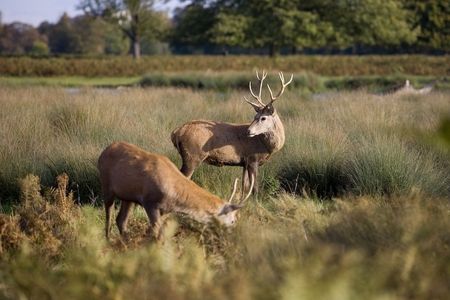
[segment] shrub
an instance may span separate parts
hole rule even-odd
[[[65,173],[57,177],[58,187],[55,189],[51,188],[46,191],[44,197],[41,193],[39,177],[30,174],[21,181],[21,202],[17,210],[18,222],[22,231],[30,242],[33,245],[43,258],[53,258],[58,255],[61,255],[62,249],[69,247],[74,243],[77,230],[79,212],[79,208],[75,206],[72,192],[67,195],[68,177]]]
[[[327,76],[337,76],[386,75],[399,74],[420,75],[447,76],[448,72],[447,68],[450,58],[446,56],[430,56],[416,55],[404,56],[400,55],[388,56],[308,56],[304,55],[279,57],[275,59],[261,56],[173,56],[164,55],[142,57],[139,61],[126,57],[81,58],[73,57],[43,58],[15,57],[0,57],[0,74],[12,76],[141,76],[149,72],[154,73],[158,72],[215,71],[250,71],[255,68],[273,70],[282,70],[286,72],[307,72]]]
[[[417,192],[397,197],[352,197],[325,202],[283,194],[260,201],[251,201],[241,212],[237,227],[230,231],[214,224],[207,227],[179,216],[180,227],[171,220],[167,223],[164,243],[152,243],[145,239],[136,245],[133,239],[117,239],[111,243],[106,243],[103,237],[103,210],[90,206],[82,207],[69,217],[78,229],[75,236],[71,230],[61,230],[55,237],[65,241],[76,240],[59,248],[52,260],[46,260],[43,251],[49,247],[32,239],[31,245],[25,240],[18,242],[20,249],[11,256],[0,255],[0,298],[12,299],[20,297],[32,298],[109,299],[169,297],[173,299],[262,299],[310,299],[386,297],[416,299],[442,299],[449,293],[448,280],[449,242],[448,238],[449,214],[447,198],[431,198]],[[30,176],[22,184],[24,201],[50,199],[40,193],[36,177]],[[41,214],[42,223],[52,232],[61,225],[60,219]],[[59,201],[49,201],[47,213],[51,214],[68,198],[63,188],[59,190]],[[42,205],[28,203],[29,217],[34,218]],[[146,223],[140,213],[131,215],[131,224]],[[63,176],[59,179],[63,186],[67,178]]]

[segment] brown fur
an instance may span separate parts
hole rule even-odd
[[[145,151],[134,145],[123,142],[115,142],[106,148],[101,154],[98,161],[98,166],[104,199],[106,214],[106,236],[109,237],[110,227],[110,214],[115,196],[122,201],[120,210],[116,221],[121,234],[125,231],[129,210],[134,202],[143,206],[153,227],[159,231],[159,219],[161,214],[172,212],[184,212],[201,221],[208,221],[219,214],[226,204],[223,200],[203,189],[185,177],[167,157]]]
[[[283,147],[285,140],[284,127],[273,105],[274,101],[282,95],[285,89],[293,80],[293,74],[286,83],[283,73],[279,72],[281,88],[278,94],[274,96],[268,84],[267,87],[270,93],[271,101],[265,105],[261,97],[263,82],[268,73],[263,71],[261,75],[256,71],[256,76],[259,81],[259,94],[254,93],[251,82],[249,82],[249,89],[252,96],[258,102],[250,102],[245,96],[244,100],[252,106],[256,112],[253,122],[249,124],[236,124],[220,122],[199,120],[189,122],[174,130],[171,135],[171,139],[184,161],[180,171],[190,179],[195,169],[200,163],[205,162],[211,165],[220,166],[226,165],[243,167],[242,191],[247,190],[251,177],[253,182],[257,177],[258,167],[266,162],[271,155]],[[255,192],[258,186],[255,184]]]
[[[270,157],[274,153],[280,150],[284,144],[285,138],[283,125],[276,111],[270,112],[261,111],[255,116],[255,120],[262,116],[270,114],[274,119],[275,129],[270,132],[251,137],[247,135],[250,124],[236,124],[212,121],[198,120],[189,122],[174,130],[171,135],[171,139],[181,156],[183,161],[181,172],[189,178],[200,163],[205,162],[210,165],[221,166],[226,165],[243,167],[243,185],[245,190],[249,184],[249,178],[253,175],[256,179],[258,166],[263,165]]]

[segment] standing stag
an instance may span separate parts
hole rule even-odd
[[[134,203],[138,204],[144,207],[156,236],[159,237],[160,229],[160,215],[171,212],[179,212],[184,213],[201,222],[207,223],[214,219],[227,226],[234,225],[237,218],[237,211],[250,195],[250,193],[236,205],[231,203],[237,189],[237,178],[234,184],[234,188],[228,203],[197,185],[182,174],[178,169],[167,157],[145,151],[134,145],[123,142],[115,142],[106,148],[101,154],[98,161],[98,166],[106,214],[106,237],[109,238],[111,218],[111,210],[116,197],[121,200],[121,208],[115,221],[122,236],[126,231],[129,212]],[[255,181],[252,177],[252,186]]]
[[[181,171],[185,175],[190,178],[197,167],[203,162],[211,165],[220,166],[226,165],[243,167],[243,173],[242,188],[243,192],[249,188],[249,178],[257,178],[258,167],[266,162],[272,154],[278,151],[283,147],[285,140],[284,127],[273,105],[277,98],[281,96],[286,88],[293,80],[293,74],[288,82],[285,82],[283,72],[279,73],[281,88],[278,94],[274,96],[269,85],[267,84],[271,99],[268,104],[264,104],[261,97],[263,82],[268,74],[263,70],[261,78],[257,71],[256,76],[260,83],[258,96],[253,92],[252,83],[249,81],[249,89],[256,102],[252,102],[244,97],[244,100],[252,106],[256,112],[253,122],[246,124],[236,124],[213,121],[197,120],[186,123],[172,132],[171,139],[181,156],[183,161]],[[257,183],[254,188],[257,190]]]

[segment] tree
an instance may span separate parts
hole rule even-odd
[[[215,17],[214,24],[210,29],[208,33],[210,35],[210,39],[209,39],[212,43],[224,46],[231,46],[244,45],[246,40],[245,33],[247,29],[248,25],[248,19],[242,15],[236,14],[232,14],[221,12]]]
[[[408,12],[403,8],[402,3],[398,0],[318,0],[313,2],[302,1],[300,6],[303,10],[317,13],[322,20],[331,24],[335,30],[330,40],[333,46],[343,48],[351,46],[385,46],[398,45],[402,43],[411,43],[415,41],[418,31],[412,31],[408,22]]]
[[[317,0],[313,1],[299,0],[193,0],[182,13],[182,22],[176,23],[176,32],[184,32],[183,40],[187,42],[198,41],[206,41],[216,44],[269,48],[270,55],[275,55],[281,48],[292,47],[294,51],[298,48],[316,48],[325,46],[336,48],[367,46],[394,46],[406,43],[410,44],[414,42],[419,30],[412,30],[409,21],[409,12],[403,7],[402,2],[408,0]],[[178,26],[191,25],[182,30]],[[439,24],[448,24],[440,19]]]
[[[427,49],[434,49],[441,50],[446,52],[450,52],[450,2],[447,0],[430,0],[426,1],[416,0],[404,0],[404,5],[411,13],[411,25],[415,30],[419,30],[417,41],[419,47]]]
[[[309,11],[302,9],[301,4],[305,1],[297,0],[269,0],[259,1],[254,0],[250,1],[244,1],[243,10],[251,19],[248,34],[248,38],[253,41],[253,46],[258,46],[269,47],[269,52],[271,56],[276,55],[279,51],[281,47],[292,47],[293,49],[309,47],[321,47],[327,42],[333,31],[333,27],[331,23],[324,20],[314,11]]]
[[[271,55],[277,54],[282,47],[289,47],[296,48],[321,46],[325,43],[326,37],[332,30],[332,26],[328,23],[320,21],[317,13],[299,10],[299,0],[250,0],[246,1],[236,0],[198,1],[193,2],[180,12],[175,23],[176,40],[187,43],[198,44],[207,42],[219,45],[253,47],[263,47],[268,48]]]
[[[33,26],[24,23],[18,22],[15,22],[1,26],[2,28],[0,32],[0,52],[7,54],[21,54],[30,53],[38,42],[46,43],[45,37],[40,34]]]
[[[314,18],[313,13],[298,11],[297,1],[281,0],[252,0],[248,1],[243,1],[240,8],[245,16],[249,18],[249,24],[246,35],[252,46],[257,47],[269,47],[270,56],[276,55],[282,46],[295,46],[299,41],[299,33],[298,29],[301,28],[305,31],[311,28],[304,26],[303,21],[310,20]],[[307,21],[304,23],[310,23]]]
[[[65,12],[56,24],[43,23],[39,27],[39,31],[47,33],[48,39],[49,47],[52,53],[61,53],[65,54],[74,53],[81,53],[81,42],[82,38],[77,33],[74,27],[73,22],[69,16]]]
[[[130,47],[130,42],[128,38],[124,36],[122,30],[113,24],[107,22],[101,21],[105,24],[103,33],[104,41],[104,53],[107,54],[118,55],[125,54],[129,51]]]
[[[121,54],[129,48],[129,44],[123,38],[121,30],[115,26],[99,18],[93,18],[89,16],[83,15],[70,18],[67,14],[63,14],[59,21],[55,24],[44,22],[39,25],[38,29],[40,33],[48,37],[49,45],[52,53],[61,54],[71,53],[80,54],[97,55],[106,53],[109,54]]]
[[[210,42],[211,37],[211,33],[210,29],[215,25],[215,13],[214,9],[205,6],[201,3],[193,3],[188,5],[183,9],[175,11],[174,22],[175,25],[172,37],[173,42],[178,43],[182,43],[192,45],[202,45]]]
[[[41,56],[48,55],[50,51],[48,47],[47,43],[38,40],[33,43],[33,46],[29,53],[34,56]]]
[[[154,0],[81,0],[79,7],[87,14],[93,16],[102,17],[111,22],[118,25],[124,33],[130,40],[132,49],[132,53],[135,58],[139,58],[141,54],[141,42],[144,35],[152,35],[159,38],[166,33],[168,23],[167,18],[164,14],[153,11]]]

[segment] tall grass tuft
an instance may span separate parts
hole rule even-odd
[[[402,194],[407,193],[414,187],[430,194],[440,195],[444,196],[450,193],[449,186],[450,179],[448,170],[440,170],[437,164],[437,160],[431,155],[425,155],[414,149],[410,149],[395,138],[378,137],[374,140],[358,142],[357,152],[355,150],[353,159],[349,161],[348,168],[345,170],[348,175],[352,190],[358,194],[369,194],[373,195],[392,194]]]

